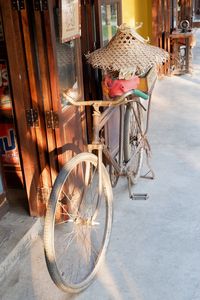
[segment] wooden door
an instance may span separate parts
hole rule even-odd
[[[172,8],[173,4],[172,3],[170,8],[170,4],[171,1],[167,0],[156,0],[152,2],[152,44],[153,44],[160,47],[165,49],[166,50],[168,46],[168,42],[167,40],[170,33],[170,9],[171,9],[172,12]]]
[[[43,101],[47,142],[50,164],[52,183],[53,183],[58,170],[61,166],[73,156],[83,150],[83,146],[86,138],[85,119],[85,114],[83,109],[72,106],[63,95],[63,91],[67,91],[68,95],[76,100],[83,100],[82,66],[80,40],[80,36],[73,37],[66,42],[61,41],[61,24],[60,26],[61,1],[50,0],[47,5],[36,7],[34,5],[34,13],[35,35],[38,53],[38,57],[41,86],[43,97]]]
[[[21,161],[21,165],[23,173],[24,187],[29,205],[30,214],[33,216],[43,215],[45,208],[45,204],[41,196],[41,192],[40,188],[44,186],[47,179],[49,178],[43,173],[41,176],[41,171],[40,164],[43,159],[45,165],[46,165],[45,148],[38,148],[38,140],[45,141],[41,137],[41,131],[42,126],[36,126],[36,122],[34,122],[34,117],[39,115],[38,124],[42,124],[42,119],[38,105],[38,96],[32,84],[35,84],[35,70],[31,64],[31,59],[27,61],[27,56],[32,57],[32,49],[27,50],[27,44],[30,38],[29,31],[29,24],[27,21],[27,7],[25,1],[7,1],[1,0],[0,2],[7,53],[10,76],[14,114],[16,122],[16,128],[18,139],[18,144]]]
[[[174,16],[174,10],[173,8],[174,4],[173,4],[175,0],[174,1],[170,0],[156,0],[152,2],[152,44],[164,49],[169,52],[170,52],[170,33],[173,27],[170,26],[175,26],[175,25],[174,21],[172,24],[172,16]],[[170,65],[169,63],[165,63],[159,70],[159,74],[168,74]]]

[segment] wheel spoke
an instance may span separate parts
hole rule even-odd
[[[142,110],[140,106],[137,102],[127,106],[126,111],[124,129],[124,159],[127,163],[130,159],[131,161],[131,166],[130,170],[129,177],[130,178],[132,183],[136,183],[140,175],[143,159],[143,149],[141,141],[142,141],[143,125],[142,114]]]
[[[97,159],[95,155],[83,153],[72,159],[59,175],[52,190],[51,203],[50,209],[47,211],[45,223],[45,233],[52,230],[53,227],[55,231],[45,238],[46,240],[50,237],[52,241],[50,244],[46,242],[45,251],[49,271],[52,278],[57,285],[66,291],[72,291],[70,290],[80,291],[88,285],[96,273],[99,267],[108,244],[108,240],[110,235],[112,219],[112,194],[105,167],[102,165],[102,181],[103,187],[101,196],[99,193],[99,174],[97,166]],[[52,206],[55,210],[52,216]],[[59,183],[59,176],[63,181]],[[55,201],[57,205],[51,204]],[[55,198],[61,195],[59,199]]]

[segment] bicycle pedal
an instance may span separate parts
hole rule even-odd
[[[147,200],[149,198],[148,194],[132,194],[130,198],[132,199],[130,200]]]

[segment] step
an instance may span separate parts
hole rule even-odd
[[[39,234],[41,234],[43,226],[43,221],[41,218],[37,218],[31,217],[23,211],[14,209],[16,210],[7,212],[0,220],[0,282],[4,280],[7,276],[8,277],[10,272],[15,265],[24,254],[31,245],[37,238]]]

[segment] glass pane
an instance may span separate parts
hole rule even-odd
[[[62,96],[63,92],[64,91],[68,93],[70,97],[71,97],[76,100],[80,97],[80,82],[77,70],[77,61],[76,57],[77,47],[77,42],[78,41],[74,40],[63,44],[57,43],[57,56],[58,74],[59,78],[60,94],[61,98],[62,108],[66,107],[68,103],[64,97]]]
[[[20,162],[15,131],[13,112],[12,105],[11,95],[10,90],[10,86],[7,68],[7,64],[6,60],[0,60],[0,154],[3,165],[8,166],[12,166],[14,165],[19,166]]]
[[[117,30],[117,18],[118,18],[117,14],[118,10],[117,3],[112,3],[114,4],[102,4],[101,7],[102,25],[102,29],[103,45],[106,45],[108,42],[116,32]]]
[[[199,21],[200,19],[200,0],[194,0],[193,3],[193,17],[194,21]]]
[[[71,97],[75,100],[78,100],[82,96],[81,81],[81,74],[79,64],[80,48],[79,43],[80,45],[80,39],[75,39],[65,43],[61,43],[60,41],[58,23],[58,10],[56,10],[55,26],[56,38],[56,52],[58,72],[58,76],[60,91],[60,97],[62,109],[65,109],[69,103],[68,102],[64,96],[63,98],[63,92],[67,93]]]
[[[174,15],[173,22],[173,29],[176,29],[178,24],[177,23],[177,10],[178,12],[177,0],[174,0],[173,5],[173,17]]]

